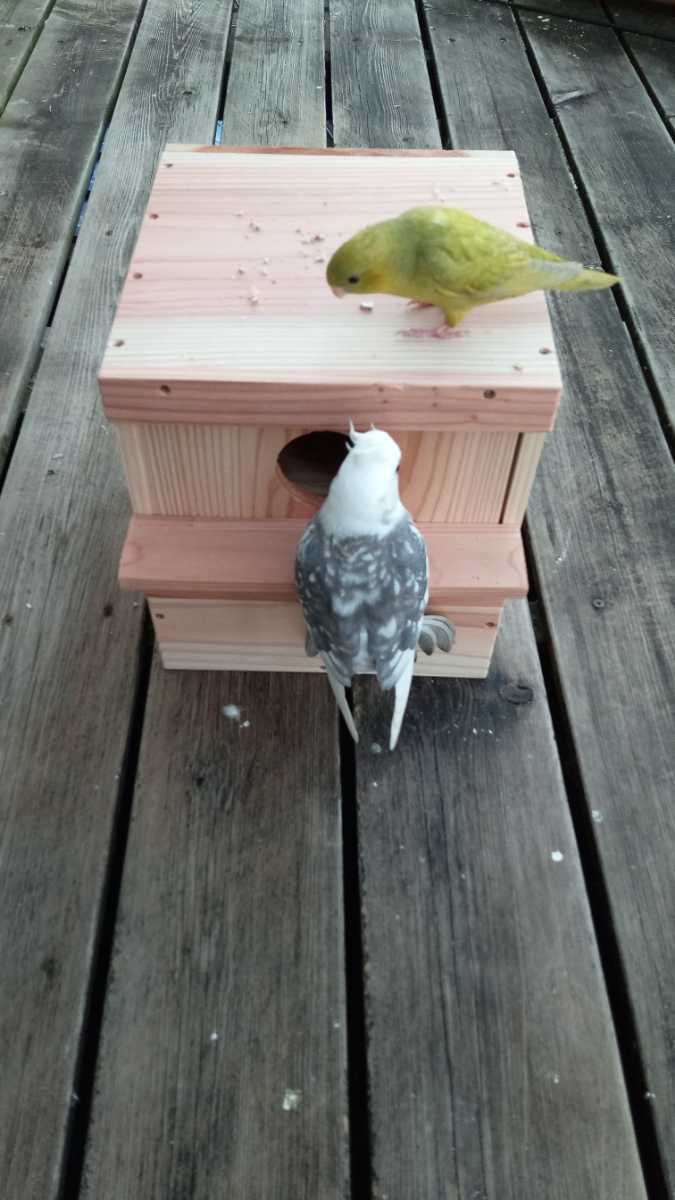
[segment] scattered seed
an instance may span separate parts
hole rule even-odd
[[[302,1091],[287,1088],[284,1092],[282,1103],[282,1107],[284,1111],[299,1111],[302,1101]]]

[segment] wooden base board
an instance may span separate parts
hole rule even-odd
[[[305,624],[298,602],[248,601],[217,599],[182,599],[162,597],[148,601],[164,667],[168,669],[265,671],[305,673],[323,672],[324,668],[320,658],[308,658],[305,652]],[[502,611],[500,607],[441,607],[432,607],[429,611],[445,617],[455,625],[455,643],[449,655],[438,651],[432,656],[418,655],[415,674],[429,677],[459,677],[484,678],[487,674]]]

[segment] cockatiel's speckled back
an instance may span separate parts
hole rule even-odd
[[[382,688],[395,690],[395,703],[390,735],[390,749],[395,748],[407,702],[428,593],[428,562],[425,542],[399,498],[397,471],[401,456],[399,447],[387,433],[374,429],[364,434],[350,434],[352,446],[332,483],[325,503],[308,525],[300,541],[296,561],[296,583],[308,630],[312,651],[321,655],[336,699],[352,736],[358,742],[358,734],[344,693],[355,674],[373,670]]]
[[[412,208],[396,218],[366,227],[336,250],[327,267],[327,280],[336,293],[388,293],[442,308],[449,329],[457,326],[472,308],[539,290],[581,291],[608,288],[619,281],[616,276],[589,269],[535,246],[463,211],[442,206]]]

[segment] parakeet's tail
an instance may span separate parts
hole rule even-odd
[[[579,291],[598,290],[611,287],[621,281],[619,277],[602,271],[584,268],[573,278],[556,286],[557,290],[574,292]]]
[[[619,277],[597,270],[585,268],[579,263],[564,261],[548,261],[537,258],[530,266],[537,278],[539,286],[546,290],[566,291],[571,292],[602,289],[610,287],[619,282]]]
[[[332,689],[340,711],[344,719],[350,734],[355,742],[358,743],[359,737],[350,708],[347,701],[345,687],[336,680],[329,669],[327,669],[327,676]]]

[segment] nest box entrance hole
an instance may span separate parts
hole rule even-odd
[[[346,434],[332,431],[315,431],[296,437],[284,446],[277,458],[278,471],[286,486],[298,497],[315,499],[327,496],[330,484],[337,473],[348,452],[348,438]]]

